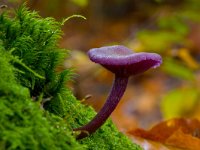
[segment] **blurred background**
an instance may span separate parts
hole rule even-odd
[[[200,61],[200,0],[111,0],[29,0],[27,3],[31,10],[37,10],[42,17],[54,17],[57,21],[61,21],[65,18],[75,14],[79,14],[84,16],[88,19],[74,18],[66,22],[63,27],[63,37],[60,42],[60,46],[70,50],[70,56],[66,60],[62,69],[71,67],[75,69],[75,76],[69,85],[75,96],[85,104],[93,107],[97,111],[101,108],[105,101],[112,84],[113,75],[102,67],[91,62],[87,56],[87,51],[91,48],[117,44],[124,45],[132,49],[136,52],[146,51],[159,53],[163,58],[163,63],[160,68],[154,70],[150,70],[143,74],[135,77],[130,78],[129,84],[124,96],[119,105],[112,115],[112,119],[119,129],[124,132],[137,127],[148,128],[164,119],[179,117],[200,118],[200,73],[199,69]],[[6,5],[11,8],[15,8],[25,1],[19,0],[0,0],[0,5]]]

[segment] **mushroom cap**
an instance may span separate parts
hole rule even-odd
[[[155,53],[149,53],[145,52],[135,53],[131,50],[124,46],[120,45],[116,45],[112,46],[107,46],[98,48],[94,48],[90,50],[89,50],[88,54],[91,61],[95,62],[100,64],[112,72],[119,76],[125,76],[136,75],[145,71],[151,68],[154,68],[159,67],[162,62],[162,60],[161,56]]]

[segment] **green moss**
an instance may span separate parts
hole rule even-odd
[[[108,120],[104,125],[93,134],[86,138],[79,141],[79,143],[86,145],[87,145],[88,149],[101,150],[116,150],[121,149],[126,150],[138,150],[142,149],[138,146],[132,143],[128,138],[118,131],[117,132],[117,128],[114,125],[111,120]],[[89,122],[95,115],[96,114],[92,108],[84,105],[80,103],[80,102],[76,100],[70,91],[64,92],[63,99],[66,97],[67,101],[65,101],[65,110],[66,114],[64,118],[65,122],[70,122],[70,129],[71,127],[75,128],[85,124]]]
[[[8,53],[1,47],[0,50],[0,113],[0,131],[1,129],[0,136],[0,149],[46,149],[57,149],[84,148],[79,144],[75,140],[71,135],[71,131],[66,127],[62,124],[62,129],[57,128],[57,124],[59,125],[62,121],[62,119],[55,116],[46,112],[44,113],[37,103],[32,102],[28,89],[22,86],[16,82],[14,74],[14,70],[13,66],[9,63],[10,61]]]
[[[73,128],[78,127],[90,121],[91,118],[95,115],[95,111],[90,107],[84,105],[77,101],[69,89],[67,89],[64,85],[70,78],[72,74],[70,69],[60,72],[55,71],[59,64],[62,64],[62,62],[66,56],[67,51],[58,47],[58,41],[61,37],[60,23],[51,18],[42,18],[35,12],[28,11],[26,7],[23,4],[15,13],[14,17],[10,17],[5,13],[0,14],[0,113],[0,149],[20,149],[34,149],[32,150],[41,149],[55,150],[60,149],[95,149],[99,150],[106,149],[125,149],[138,150],[142,148],[134,144],[125,136],[119,132],[110,120],[105,123],[96,133],[82,140],[78,141],[75,140],[76,133],[71,132]],[[42,109],[40,105],[44,103],[44,109]]]

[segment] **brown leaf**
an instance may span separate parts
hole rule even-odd
[[[176,118],[177,119],[173,119],[162,122],[156,125],[149,130],[148,131],[141,129],[137,129],[129,131],[129,134],[146,139],[147,139],[158,142],[175,147],[180,148],[191,150],[199,150],[200,148],[200,121],[196,119],[192,119]]]
[[[176,131],[165,141],[165,144],[178,147],[181,148],[182,148],[189,150],[199,150],[200,148],[200,139],[193,136],[189,134],[186,134],[180,129]]]

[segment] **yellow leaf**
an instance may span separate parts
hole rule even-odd
[[[195,69],[195,70],[199,68],[199,64],[197,62],[190,54],[188,50],[189,49],[184,48],[180,48],[182,49],[179,49],[179,51],[178,55],[182,60],[186,62],[186,63],[190,68]]]

